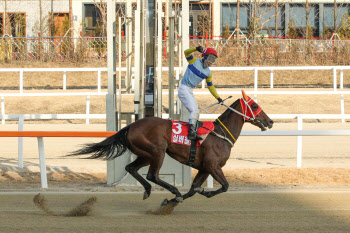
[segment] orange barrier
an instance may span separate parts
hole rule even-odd
[[[109,137],[117,133],[118,132],[111,132],[83,131],[78,132],[76,131],[0,131],[0,137]]]

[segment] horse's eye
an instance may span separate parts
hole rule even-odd
[[[253,112],[254,111],[258,110],[258,105],[257,104],[253,104],[252,107]]]

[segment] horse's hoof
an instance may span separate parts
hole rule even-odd
[[[161,204],[161,206],[164,206],[168,204],[168,200],[166,199],[164,199]]]
[[[149,194],[146,190],[144,193],[143,200],[147,199],[150,195],[150,192]]]
[[[183,197],[176,197],[175,200],[177,203],[182,203],[183,201]]]
[[[200,187],[198,187],[194,189],[195,192],[202,193],[204,190],[204,188]]]

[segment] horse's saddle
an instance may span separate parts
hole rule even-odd
[[[214,126],[213,122],[209,121],[203,121],[205,122],[198,121],[197,124],[197,134],[201,136],[204,139],[199,141],[194,140],[190,140],[187,138],[189,127],[189,123],[185,122],[177,121],[173,121],[172,119],[172,129],[171,142],[173,143],[190,146],[190,151],[189,160],[187,163],[187,165],[192,167],[194,163],[197,146],[200,146],[204,141],[209,133],[214,130]]]
[[[172,129],[171,142],[174,143],[184,145],[191,145],[191,141],[187,138],[189,128],[189,124],[188,122],[176,121],[172,120]],[[204,140],[197,141],[197,146],[200,146],[204,141],[208,134],[213,130],[214,130],[214,126],[213,122],[209,121],[203,121],[205,122],[198,121],[197,124],[197,132],[203,139]]]

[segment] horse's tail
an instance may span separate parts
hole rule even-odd
[[[115,134],[98,143],[94,143],[86,144],[83,148],[76,151],[68,155],[69,156],[88,154],[93,154],[88,159],[104,158],[108,160],[111,160],[122,155],[127,149],[129,144],[127,137],[128,131],[130,127],[130,125],[128,125]]]

